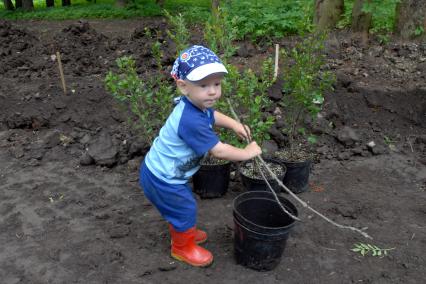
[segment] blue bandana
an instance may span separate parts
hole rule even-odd
[[[217,73],[228,73],[221,61],[214,52],[207,48],[199,45],[194,45],[183,51],[180,55],[175,61],[171,72],[171,76],[176,80],[179,79],[193,81],[197,81],[202,79],[212,74]]]

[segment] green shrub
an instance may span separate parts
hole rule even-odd
[[[364,1],[363,11],[372,14],[372,26],[370,32],[376,34],[381,35],[392,32],[395,22],[396,17],[395,13],[395,9],[397,4],[401,0],[372,0],[371,3]],[[351,25],[352,15],[352,11],[354,0],[345,0],[345,12],[343,17],[341,21],[339,22],[338,27],[342,28],[344,27],[348,27]]]
[[[124,56],[116,60],[118,68],[118,73],[109,71],[105,79],[106,88],[117,100],[130,107],[131,112],[137,116],[139,120],[138,126],[146,136],[148,142],[151,143],[156,136],[158,131],[169,115],[173,107],[172,101],[176,94],[173,87],[160,77],[153,79],[148,79],[144,80],[140,79],[136,71],[134,58],[128,56]]]
[[[219,7],[218,11],[213,11],[210,15],[205,25],[204,36],[207,42],[210,49],[216,53],[221,55],[221,61],[228,62],[230,58],[234,55],[238,47],[232,43],[237,38],[237,29],[231,19],[229,15],[230,13],[226,5],[223,7]]]
[[[240,1],[230,1],[225,4],[229,13],[229,19],[233,24],[237,31],[237,35],[238,39],[242,39],[246,38],[254,40],[261,38],[271,39],[291,34],[297,34],[306,32],[312,30],[313,4],[314,1],[308,0],[267,0],[263,1],[245,0]]]
[[[167,30],[167,34],[170,38],[176,45],[176,56],[179,56],[181,52],[189,46],[190,34],[187,28],[187,25],[184,18],[182,14],[172,15],[168,11],[164,10],[166,16],[171,30]]]
[[[290,145],[289,158],[295,160],[296,150],[296,136],[299,135],[308,140],[313,140],[308,134],[304,127],[300,127],[300,123],[308,113],[314,121],[321,110],[324,99],[324,93],[333,89],[334,77],[333,73],[325,69],[326,60],[324,52],[324,43],[325,35],[310,35],[288,52],[283,51],[283,61],[289,63],[285,67],[282,73],[282,78],[284,82],[283,90],[284,94],[281,102],[284,108],[284,115],[287,125],[284,131],[288,135]]]
[[[382,33],[391,32],[393,29],[395,21],[395,10],[396,4],[401,0],[372,0],[371,4],[370,2],[365,2],[363,7],[363,11],[372,14],[372,27],[370,31],[373,33]]]
[[[230,99],[232,106],[237,112],[242,122],[250,127],[253,140],[255,140],[260,146],[266,140],[271,138],[268,131],[274,122],[274,116],[264,116],[265,109],[269,107],[272,103],[267,95],[267,90],[271,85],[273,81],[272,59],[268,59],[263,64],[260,74],[255,74],[250,68],[241,72],[234,66],[229,64],[226,66],[229,72],[225,77],[223,84],[223,92],[226,97]],[[230,114],[229,107],[226,100],[220,100],[217,106],[218,110],[225,113]],[[235,136],[230,135],[224,138],[228,143],[236,145],[242,145]]]

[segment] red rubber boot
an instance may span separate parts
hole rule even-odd
[[[195,229],[196,233],[195,234],[195,241],[197,244],[201,244],[205,242],[206,242],[208,237],[206,232],[202,230],[200,230],[196,228]]]
[[[191,228],[184,232],[177,232],[171,225],[171,229],[170,227],[172,241],[171,248],[171,256],[176,259],[187,263],[194,266],[204,267],[210,265],[213,260],[213,255],[207,250],[199,246],[195,243],[195,239],[196,231],[195,227]]]
[[[207,241],[208,236],[206,232],[202,230],[200,230],[196,228],[195,241],[197,244],[201,244]],[[169,229],[171,235],[172,226],[173,225],[169,224]]]

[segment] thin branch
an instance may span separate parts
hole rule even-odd
[[[303,107],[301,105],[300,107],[297,111],[297,115],[295,116],[293,121],[292,124],[290,138],[289,136],[290,142],[290,157],[294,158],[295,146],[294,147],[295,139],[295,135],[296,129],[300,116],[303,111]]]
[[[274,190],[273,189],[266,178],[259,164],[258,163],[257,159],[254,159],[254,164],[261,174],[271,192],[273,193],[274,197],[281,208],[281,209],[293,219],[298,221],[302,221],[300,219],[292,214],[283,206]],[[229,98],[227,98],[228,105],[230,106],[230,110],[232,114],[236,119],[238,122],[242,124],[241,120],[240,119],[236,114],[232,106],[232,104]],[[246,137],[246,142],[248,143],[252,142],[250,140],[250,136],[247,130],[244,126],[244,124],[243,123],[243,127],[246,133],[247,139]]]
[[[287,210],[286,209],[279,200],[279,199],[277,195],[272,187],[265,176],[259,165],[258,164],[258,169],[262,176],[262,177],[266,183],[268,187],[274,196],[274,197],[277,201],[282,210],[286,213],[293,219],[299,221],[301,221],[302,220],[292,214]],[[266,164],[262,164],[266,167],[267,167]]]
[[[330,219],[317,211],[311,207],[305,202],[298,197],[282,183],[270,169],[263,160],[260,156],[256,157],[259,159],[268,171],[270,175],[272,175],[281,187],[285,189],[287,193],[291,195],[294,198],[306,208],[310,210],[328,222],[339,228],[344,229],[348,229],[359,233],[365,237],[371,239],[373,238],[366,233],[359,229],[349,226],[339,224]]]
[[[317,211],[308,205],[308,204],[298,197],[282,183],[282,181],[275,175],[262,158],[261,156],[257,156],[256,159],[259,159],[264,167],[266,168],[268,172],[278,183],[281,187],[304,207],[308,209],[316,214],[328,222],[337,227],[341,229],[346,229],[351,230],[360,234],[364,237],[369,239],[373,239],[372,237],[367,234],[367,233],[357,228],[350,226],[342,225],[335,222]],[[232,114],[237,121],[241,123],[240,119],[239,118],[235,112],[232,106],[231,102],[228,97],[228,99],[227,100]],[[281,204],[275,193],[274,195],[276,198],[278,203]],[[263,174],[262,172],[262,177],[266,180]],[[259,170],[261,171],[260,167]]]

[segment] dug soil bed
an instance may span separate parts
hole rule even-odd
[[[318,136],[318,142],[313,148],[315,155],[310,182],[310,189],[298,196],[337,223],[366,229],[373,241],[351,231],[338,229],[310,212],[286,195],[298,207],[300,222],[293,228],[280,265],[272,271],[258,272],[236,264],[233,255],[233,231],[232,200],[244,190],[236,172],[232,172],[230,187],[224,197],[199,200],[198,226],[208,231],[209,239],[205,246],[216,256],[213,265],[205,269],[195,268],[176,261],[169,256],[170,241],[166,223],[142,194],[138,181],[139,165],[149,146],[135,127],[135,118],[105,90],[103,80],[108,70],[115,68],[115,59],[124,55],[134,55],[141,76],[152,75],[155,63],[150,52],[152,43],[158,39],[163,42],[165,72],[169,72],[176,47],[166,36],[167,23],[161,18],[146,20],[40,22],[36,21],[0,22],[0,242],[0,283],[419,283],[426,279],[425,262],[426,240],[426,44],[394,41],[382,46],[372,39],[368,46],[362,46],[356,38],[343,31],[333,33],[327,41],[328,66],[337,74],[335,90],[326,96],[324,109],[315,123],[306,118],[307,127]],[[268,91],[275,104],[264,115],[275,115],[278,120],[270,132],[272,139],[264,146],[281,151],[288,142],[280,130],[284,126],[281,115],[286,111],[277,104],[282,94],[279,81]],[[240,50],[231,60],[241,68],[256,68],[261,60],[273,53],[273,48],[239,41]],[[383,248],[393,248],[386,257],[363,256],[350,250],[359,242],[373,244]],[[68,92],[63,94],[55,55],[57,51],[61,52]],[[192,43],[203,43],[199,28],[194,27]],[[284,38],[280,46],[291,47],[297,39]],[[152,30],[154,36],[146,38],[145,28]]]

